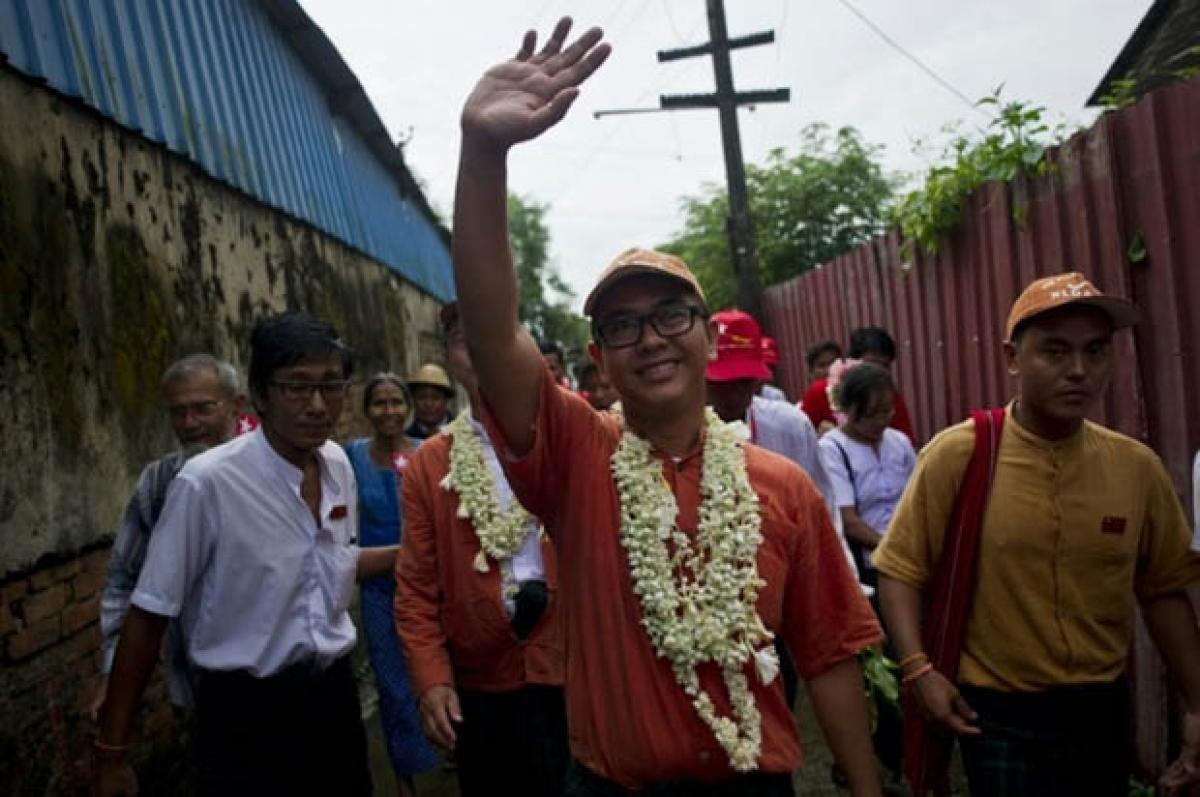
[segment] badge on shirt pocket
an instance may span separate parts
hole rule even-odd
[[[1100,528],[1101,532],[1105,534],[1118,535],[1124,535],[1127,524],[1126,517],[1111,515],[1109,516],[1104,516],[1101,521]]]

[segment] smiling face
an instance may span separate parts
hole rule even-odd
[[[601,340],[591,345],[592,355],[617,391],[628,414],[656,417],[696,411],[703,406],[705,395],[705,371],[709,358],[715,354],[715,334],[703,317],[703,306],[696,295],[677,280],[651,275],[638,275],[625,278],[608,289],[596,304],[594,315],[597,328],[621,318],[642,325],[640,339],[632,345],[614,348]],[[647,319],[652,313],[682,307],[695,309],[690,329],[675,336],[661,335]]]
[[[242,408],[242,400],[222,386],[217,373],[209,369],[198,369],[176,379],[164,387],[163,392],[172,428],[180,444],[186,452],[197,453],[220,444],[234,437],[238,415]]]
[[[374,386],[366,402],[367,417],[371,423],[376,437],[392,439],[402,435],[411,409],[406,392],[401,386],[391,381],[382,381]]]
[[[1020,334],[1016,343],[1005,346],[1010,373],[1018,377],[1018,405],[1033,423],[1035,432],[1045,435],[1069,434],[1080,424],[1108,384],[1113,366],[1112,344],[1113,325],[1107,313],[1092,307],[1075,305],[1034,317]]]

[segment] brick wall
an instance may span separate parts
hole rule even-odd
[[[73,794],[85,791],[89,745],[95,733],[87,711],[100,682],[98,602],[110,550],[107,543],[69,559],[38,567],[5,580],[0,586],[0,719],[0,793],[7,795]],[[180,780],[186,777],[186,727],[168,701],[162,667],[158,667],[145,699],[138,727],[136,758],[145,793],[177,793]]]

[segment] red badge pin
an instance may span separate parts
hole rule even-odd
[[[1106,516],[1102,519],[1101,526],[1102,533],[1109,534],[1120,535],[1125,532],[1126,524],[1126,518],[1118,516]]]
[[[346,517],[348,511],[346,505],[335,505],[330,509],[329,518],[332,520],[338,520]]]

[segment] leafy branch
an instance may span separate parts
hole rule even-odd
[[[960,224],[967,199],[985,183],[1045,174],[1051,167],[1045,157],[1047,149],[1064,138],[1064,125],[1050,126],[1046,121],[1046,108],[1025,102],[1003,100],[1001,86],[979,101],[978,105],[995,110],[993,118],[976,136],[956,135],[943,150],[944,164],[931,167],[927,172],[922,186],[909,192],[890,210],[890,221],[901,229],[904,239],[901,255],[910,262],[916,246],[930,254],[938,253],[945,236]],[[1020,221],[1020,209],[1014,209],[1014,216]]]

